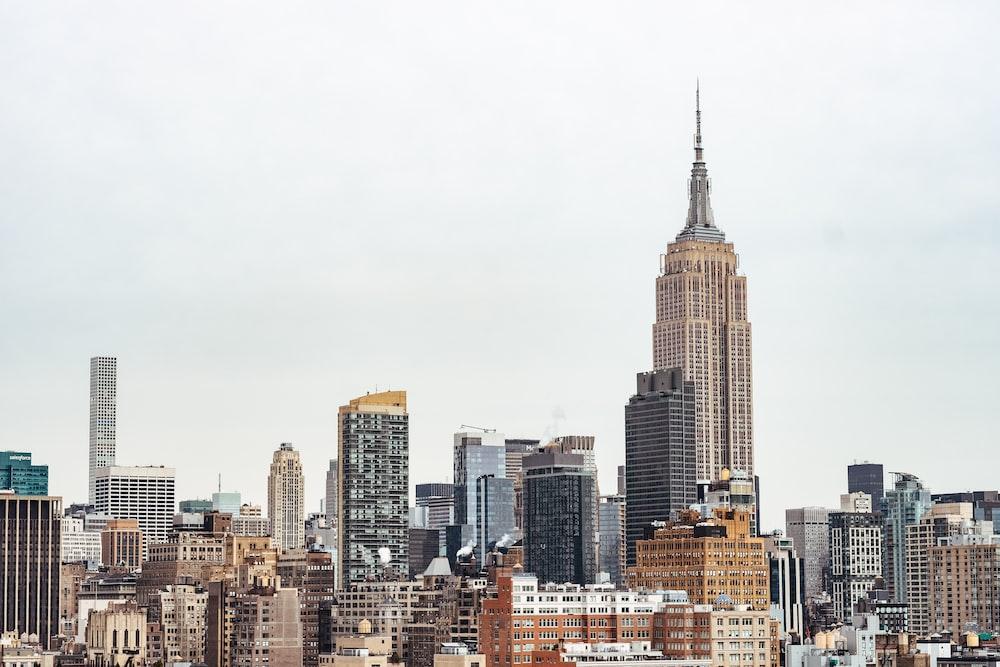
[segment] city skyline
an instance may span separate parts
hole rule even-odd
[[[25,100],[0,112],[3,141],[20,167],[3,171],[9,187],[0,239],[0,296],[16,326],[2,333],[0,395],[9,412],[0,429],[4,449],[29,451],[51,470],[50,492],[74,503],[87,497],[83,458],[88,357],[118,357],[117,464],[176,467],[178,499],[210,496],[221,470],[225,489],[242,492],[246,501],[266,505],[266,462],[279,442],[294,442],[306,467],[306,511],[318,509],[326,466],[336,451],[336,405],[369,389],[406,388],[413,417],[411,484],[446,480],[430,462],[446,453],[462,422],[488,426],[513,437],[595,434],[602,492],[613,490],[616,466],[624,460],[621,405],[632,392],[635,371],[648,368],[653,271],[688,209],[682,182],[690,168],[691,88],[700,74],[719,220],[740,252],[754,326],[755,466],[762,479],[763,529],[782,527],[784,508],[836,503],[846,463],[866,458],[919,475],[934,492],[992,486],[985,470],[936,466],[937,446],[960,444],[970,459],[988,456],[995,441],[989,416],[999,391],[987,380],[1000,365],[990,337],[998,318],[987,272],[999,256],[993,190],[998,138],[989,121],[998,106],[989,68],[966,50],[990,21],[923,8],[902,20],[913,40],[851,48],[807,45],[814,32],[781,33],[787,22],[766,26],[765,35],[782,35],[732,72],[733,54],[756,44],[739,34],[740,10],[725,17],[698,10],[676,24],[713,20],[719,31],[697,56],[678,26],[654,35],[638,31],[638,17],[625,13],[610,22],[636,39],[626,59],[543,22],[527,28],[524,54],[505,67],[489,54],[492,36],[521,34],[498,16],[497,34],[479,26],[471,34],[488,45],[448,75],[484,74],[472,89],[486,104],[449,92],[434,71],[471,38],[443,34],[440,50],[420,51],[399,25],[386,28],[402,44],[372,55],[343,33],[338,53],[359,55],[364,67],[411,66],[444,102],[425,97],[367,121],[340,102],[339,89],[318,86],[319,112],[291,111],[309,132],[301,136],[284,123],[284,106],[263,102],[246,118],[214,87],[194,77],[192,86],[232,119],[232,128],[178,101],[177,89],[141,83],[137,71],[115,69],[116,52],[162,32],[144,24],[123,41],[97,46],[81,90],[71,80],[73,48],[2,75]],[[260,71],[222,61],[207,69],[209,82],[237,73],[233,96],[252,101],[267,63],[238,38],[235,45]],[[96,130],[74,138],[60,111],[85,99],[94,89],[117,91],[114,104],[84,115]],[[381,314],[363,303],[366,294],[394,299],[407,332],[371,325]],[[763,70],[784,38],[807,55],[778,73]],[[163,73],[173,51],[152,48],[136,54],[140,67]],[[889,19],[876,7],[862,26],[836,16],[833,25],[868,35]],[[196,28],[196,54],[217,55],[209,44],[222,28]],[[961,386],[934,411],[924,410],[927,393],[941,386]],[[34,54],[33,43],[6,30],[5,53]],[[34,9],[26,9],[10,23],[47,33]],[[537,63],[543,74],[514,85],[504,75]],[[967,284],[959,294],[946,289],[941,274],[959,271]],[[347,76],[348,91],[378,100],[363,79]],[[300,80],[274,84],[292,100],[303,101]],[[303,77],[322,82],[324,70],[306,57]],[[50,97],[30,84],[37,76],[60,84]],[[391,81],[392,92],[409,100],[410,85],[405,76]],[[294,165],[308,166],[279,179],[267,164]],[[575,28],[609,18],[582,11]],[[501,120],[486,108],[502,99],[509,103]],[[325,35],[306,30],[304,44],[315,47]],[[475,392],[455,391],[472,377],[480,379]],[[921,24],[951,25],[963,38]],[[977,326],[950,325],[973,312]],[[376,17],[358,8],[355,19],[374,23]],[[816,483],[814,468],[837,470]],[[270,126],[279,139],[254,139]],[[894,65],[912,64],[899,81]],[[189,464],[210,449],[205,465]]]

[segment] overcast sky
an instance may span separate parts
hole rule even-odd
[[[370,389],[401,388],[409,391],[412,483],[451,477],[451,435],[462,424],[492,427],[513,437],[594,433],[603,490],[613,491],[615,466],[623,462],[623,410],[638,371],[649,369],[658,256],[683,225],[690,162],[695,78],[701,78],[705,145],[717,222],[737,248],[748,282],[754,349],[756,452],[766,527],[782,527],[784,507],[837,504],[852,459],[872,459],[925,478],[935,492],[998,486],[1000,177],[1000,7],[995,3],[619,3],[246,3],[4,2],[0,17],[0,449],[29,450],[51,469],[50,492],[78,502],[87,494],[88,357],[101,353],[119,357],[119,463],[176,465],[179,498],[207,496],[222,471],[224,488],[264,505],[270,453],[284,440],[300,448],[307,471],[307,511],[318,511],[327,460],[336,454],[336,407]]]

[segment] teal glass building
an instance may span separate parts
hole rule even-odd
[[[5,490],[12,489],[15,494],[29,496],[48,496],[48,465],[32,465],[32,456],[31,452],[0,451],[0,489]]]

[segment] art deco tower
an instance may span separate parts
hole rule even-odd
[[[281,550],[303,547],[305,543],[304,526],[304,480],[303,469],[299,454],[290,443],[281,443],[279,449],[274,452],[268,478],[268,516],[271,522],[273,544]]]
[[[723,468],[744,470],[752,479],[753,465],[751,349],[751,328],[747,318],[747,297],[746,278],[738,274],[738,258],[732,243],[727,243],[724,234],[715,224],[710,201],[710,183],[703,155],[701,128],[700,95],[696,93],[696,131],[694,139],[695,158],[689,184],[689,207],[685,226],[661,257],[661,270],[656,282],[656,321],[653,326],[654,369],[682,368],[685,379],[694,382],[696,409],[696,450],[698,479],[719,480]]]

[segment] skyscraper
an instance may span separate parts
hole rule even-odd
[[[13,632],[16,637],[24,633],[37,635],[43,647],[48,649],[51,638],[59,633],[60,603],[61,498],[45,496],[25,496],[0,494],[0,633]]]
[[[635,542],[644,537],[644,531],[655,521],[667,521],[678,510],[685,509],[697,501],[694,382],[684,380],[680,369],[638,373],[636,393],[625,407],[625,465],[627,564],[635,564]]]
[[[747,316],[747,278],[738,274],[738,258],[732,243],[727,243],[723,232],[715,225],[710,198],[710,183],[703,155],[700,104],[696,99],[695,159],[689,183],[689,206],[685,226],[661,258],[660,274],[656,282],[656,321],[653,325],[653,357],[655,370],[681,368],[685,379],[693,382],[697,408],[695,432],[698,480],[719,480],[723,468],[742,470],[752,479],[754,473],[753,452],[751,359],[751,328]]]
[[[337,459],[330,459],[325,481],[324,512],[327,518],[327,524],[336,534],[336,530],[338,510],[338,468]]]
[[[836,617],[842,621],[850,619],[854,604],[875,587],[876,579],[883,576],[883,549],[884,545],[881,516],[877,514],[852,512],[833,512],[828,515],[829,521],[829,546],[830,560],[828,588],[833,600],[833,606]]]
[[[116,413],[117,359],[113,357],[104,357],[98,356],[90,359],[90,404],[88,503],[96,504],[95,483],[98,469],[114,465],[116,460]]]
[[[493,430],[480,430],[454,433],[453,462],[455,497],[455,520],[457,524],[466,524],[475,526],[477,521],[477,479],[485,475],[491,475],[497,478],[506,478],[506,449],[504,436]]]
[[[607,495],[600,498],[598,527],[599,535],[598,571],[607,573],[612,584],[620,585],[624,582],[626,562],[626,501],[623,495]]]
[[[515,526],[520,532],[522,528],[523,508],[523,486],[522,461],[525,456],[536,452],[540,441],[536,439],[516,439],[506,438],[505,442],[506,456],[506,476],[513,480],[515,503],[514,511],[515,521]]]
[[[930,490],[926,488],[919,478],[910,473],[892,473],[895,477],[893,488],[886,492],[884,501],[885,509],[884,521],[885,553],[884,573],[886,586],[892,599],[896,602],[903,603],[907,602],[906,579],[906,527],[917,524],[932,505]]]
[[[95,508],[97,512],[118,519],[137,519],[143,536],[142,557],[145,561],[150,545],[166,542],[169,533],[172,529],[175,505],[175,469],[162,466],[110,466],[99,469],[95,485]]]
[[[819,595],[824,591],[823,574],[830,562],[829,523],[830,510],[822,507],[805,507],[786,510],[786,535],[793,540],[793,545],[804,566],[804,595],[807,600],[811,597]]]
[[[545,582],[589,584],[594,582],[596,571],[596,551],[594,547],[594,491],[595,481],[582,456],[577,454],[565,454],[553,448],[524,458],[524,551],[526,568]]]
[[[305,543],[304,526],[304,476],[299,454],[290,443],[281,443],[279,449],[274,452],[268,478],[268,516],[271,523],[272,535],[275,546],[282,550],[302,547]]]
[[[871,498],[874,512],[880,511],[880,507],[884,494],[884,469],[882,464],[873,463],[865,461],[848,465],[848,493],[862,492],[868,494]]]
[[[388,391],[358,397],[338,409],[338,431],[339,500],[338,507],[338,566],[335,571],[342,589],[380,574],[380,549],[385,548],[391,566],[396,572],[403,573],[408,569],[409,437],[406,391]]]
[[[514,518],[514,497],[513,480],[485,475],[476,480],[477,502],[475,539],[483,554],[506,535],[509,541],[505,546],[513,543],[512,535],[515,531]]]

